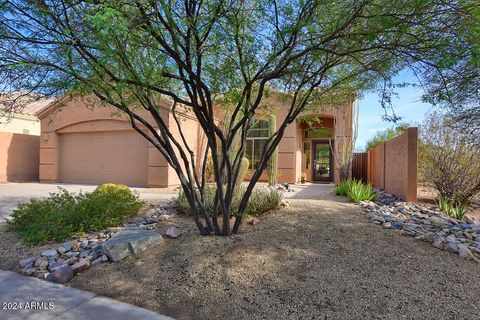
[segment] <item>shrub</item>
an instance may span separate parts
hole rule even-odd
[[[439,113],[431,113],[426,118],[421,128],[419,155],[419,166],[424,180],[433,186],[438,193],[440,198],[448,199],[455,207],[468,207],[472,198],[480,193],[480,147],[475,143],[475,139],[470,133],[458,128],[450,126],[450,119],[446,116]]]
[[[446,198],[440,198],[439,201],[438,206],[439,204],[439,210],[443,212],[449,216],[450,217],[454,217],[461,220],[465,215],[467,211],[467,207],[461,204],[455,205],[453,202]]]
[[[347,196],[348,190],[350,189],[351,181],[352,180],[343,180],[342,182],[335,186],[334,193],[335,195],[340,196]]]
[[[256,215],[264,213],[271,210],[277,209],[279,206],[283,197],[283,193],[280,191],[275,189],[258,187],[254,189],[251,194],[246,207],[244,211],[244,215]],[[212,215],[214,206],[214,201],[216,189],[213,185],[209,187],[205,188],[205,203],[207,211]],[[236,216],[240,202],[246,190],[246,187],[240,187],[235,190],[233,197],[231,215],[232,216]],[[175,201],[179,211],[186,214],[190,213],[191,209],[187,199],[183,191],[181,191]]]
[[[7,223],[7,230],[16,232],[25,244],[42,244],[52,240],[57,242],[62,241],[78,233],[84,233],[96,231],[121,224],[124,218],[135,216],[143,205],[138,199],[138,194],[132,192],[128,187],[119,185],[107,184],[100,186],[90,193],[80,193],[76,195],[62,188],[56,193],[51,193],[49,198],[39,200],[33,199],[28,202],[20,204],[12,215],[12,219]]]
[[[335,195],[342,196],[346,196],[350,198],[350,200],[356,203],[367,200],[372,201],[376,200],[376,195],[370,183],[364,184],[359,180],[354,179],[352,180],[345,180],[336,186],[334,191]]]
[[[392,139],[400,135],[405,132],[409,125],[406,123],[401,123],[401,124],[377,132],[374,137],[373,137],[366,142],[366,150],[369,150],[374,148],[378,146],[382,143]]]

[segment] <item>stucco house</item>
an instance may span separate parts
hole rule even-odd
[[[39,148],[40,122],[35,114],[54,100],[18,91],[9,93],[0,93],[0,181],[27,181],[38,180],[39,174]]]
[[[126,184],[131,186],[162,187],[178,185],[179,181],[174,171],[167,163],[164,157],[139,134],[132,129],[128,119],[125,115],[118,115],[118,111],[110,106],[100,106],[90,109],[91,103],[82,98],[75,98],[64,96],[40,111],[37,115],[41,122],[40,153],[40,180],[44,182],[58,182],[95,184],[109,182]],[[339,182],[339,174],[335,159],[344,145],[352,140],[352,111],[357,97],[353,94],[348,96],[340,106],[319,106],[315,112],[304,113],[293,123],[288,126],[278,148],[278,158],[279,182],[298,183],[304,171],[307,181],[318,182]],[[247,138],[246,156],[250,161],[250,170],[255,169],[268,136],[267,118],[259,114]],[[202,130],[195,118],[186,113],[183,116],[182,128],[190,147],[200,153],[204,145]],[[276,114],[277,128],[285,118],[286,112],[285,100],[273,95],[267,99],[269,109]],[[169,110],[170,103],[166,102],[161,107],[161,116],[175,136],[179,137],[177,126]],[[145,117],[154,125],[153,120],[146,113]],[[313,117],[316,121],[305,121]],[[266,180],[266,173],[262,178]]]

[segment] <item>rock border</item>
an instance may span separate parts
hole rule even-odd
[[[382,190],[376,190],[377,194],[377,202],[365,201],[360,202],[359,205],[366,213],[370,222],[381,226],[386,229],[390,229],[401,235],[414,237],[416,240],[425,241],[429,243],[436,248],[457,254],[463,259],[474,261],[480,265],[480,221],[467,216],[460,220],[447,216],[436,208],[422,206],[416,203],[403,202],[393,195]]]
[[[109,239],[118,239],[121,234],[133,230],[146,230],[140,233],[148,235],[146,242],[140,243],[136,242],[132,244],[130,238],[128,244],[129,252],[122,254],[122,259],[130,254],[137,254],[144,251],[150,246],[157,245],[162,238],[161,235],[153,231],[146,231],[155,229],[156,225],[163,221],[170,221],[176,216],[176,209],[173,201],[169,201],[157,205],[153,205],[145,217],[138,218],[127,221],[122,227],[115,227],[105,230],[92,233],[84,237],[64,242],[61,246],[45,250],[38,255],[23,259],[19,262],[22,274],[57,283],[65,283],[69,281],[76,275],[104,262],[111,261],[119,261],[118,256],[112,257],[108,249],[110,243]],[[181,232],[177,227],[170,227],[169,230],[173,228],[174,234],[179,236]]]

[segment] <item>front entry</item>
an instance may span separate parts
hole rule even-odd
[[[333,181],[333,162],[332,151],[328,141],[317,142],[319,141],[312,141],[312,148],[313,153],[312,180],[315,181]]]

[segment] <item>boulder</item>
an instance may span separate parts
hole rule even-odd
[[[131,254],[137,254],[143,252],[149,248],[159,244],[163,239],[161,235],[154,231],[146,230],[142,228],[129,228],[119,232],[106,241],[102,245],[102,252],[113,262],[119,261]]]
[[[73,269],[69,266],[63,266],[52,273],[51,280],[52,282],[59,283],[63,284],[69,281],[73,278],[74,274]]]

